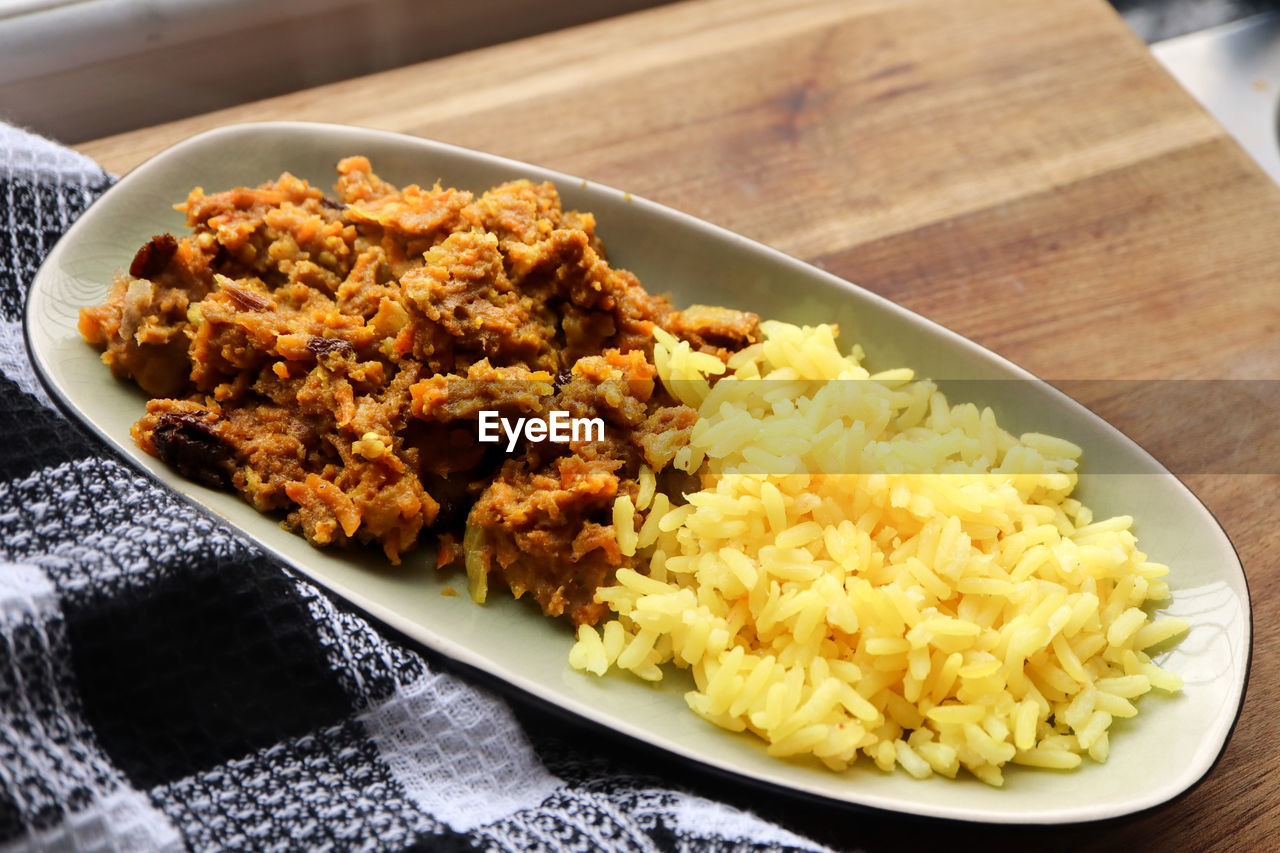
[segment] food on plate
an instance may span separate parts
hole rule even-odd
[[[610,522],[615,497],[637,493],[640,467],[661,473],[693,425],[694,413],[656,388],[651,360],[653,326],[666,320],[686,336],[704,335],[719,347],[755,340],[753,315],[717,309],[704,319],[678,311],[606,261],[590,214],[563,210],[554,186],[515,180],[477,196],[451,188],[394,187],[375,175],[367,158],[351,157],[339,163],[335,198],[289,174],[259,186],[209,194],[196,187],[182,205],[191,233],[153,237],[117,276],[104,305],[82,309],[79,328],[117,377],[134,379],[152,398],[132,432],[139,446],[204,485],[234,489],[260,511],[275,512],[316,546],[377,543],[393,563],[425,537],[439,538],[442,562],[466,558],[474,596],[482,599],[491,576],[519,595],[528,593],[548,615],[566,614],[576,623],[594,623],[607,609],[593,594],[631,560],[619,553]],[[522,440],[515,446],[479,441],[477,423],[485,410],[503,418],[552,421],[555,411],[604,426],[564,443]]]
[[[334,197],[293,176],[209,195],[197,187],[181,205],[191,233],[156,235],[115,278],[105,303],[81,310],[80,330],[117,377],[134,380],[151,398],[132,432],[139,446],[197,483],[232,490],[317,546],[377,546],[394,563],[423,541],[437,543],[437,566],[461,564],[477,602],[496,584],[577,626],[572,666],[601,675],[613,667],[657,682],[667,666],[690,669],[696,686],[686,697],[691,710],[717,725],[762,736],[775,756],[809,755],[838,770],[865,754],[882,769],[953,776],[962,768],[997,786],[1007,762],[1062,769],[1108,756],[1110,722],[1137,714],[1132,700],[1154,688],[1177,691],[1181,680],[1155,665],[1147,651],[1186,630],[1181,620],[1149,617],[1145,605],[1168,597],[1165,569],[1138,551],[1129,517],[1098,520],[1072,496],[1080,449],[1059,438],[1001,431],[991,411],[954,403],[905,369],[869,374],[858,347],[843,355],[834,326],[796,327],[721,306],[675,307],[608,262],[591,214],[564,210],[554,186],[514,180],[478,195],[451,188],[390,185],[359,156],[340,161]]]

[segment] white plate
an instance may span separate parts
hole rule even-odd
[[[1147,453],[1092,414],[1015,366],[952,332],[822,271],[699,220],[615,190],[541,168],[413,137],[333,125],[270,123],[231,126],[190,138],[135,169],[91,207],[54,248],[30,289],[25,325],[33,362],[52,396],[86,425],[155,478],[248,535],[289,565],[416,641],[569,711],[694,761],[759,781],[836,800],[906,813],[996,823],[1065,823],[1108,818],[1148,808],[1173,798],[1202,779],[1222,752],[1242,702],[1251,648],[1250,604],[1242,567],[1226,535],[1199,501]],[[768,317],[802,322],[837,321],[845,343],[862,342],[873,369],[907,364],[925,376],[970,379],[1023,380],[977,384],[1011,432],[1034,429],[1064,436],[1086,448],[1085,470],[1127,472],[1083,475],[1078,494],[1099,515],[1134,514],[1141,547],[1153,559],[1170,565],[1175,611],[1193,624],[1188,636],[1162,662],[1186,680],[1181,695],[1142,697],[1137,718],[1115,722],[1109,762],[1065,773],[1009,766],[1002,791],[971,778],[914,780],[904,773],[883,774],[866,761],[839,775],[813,764],[772,759],[755,737],[721,731],[688,712],[681,696],[689,682],[671,677],[657,688],[616,674],[602,679],[574,672],[566,663],[571,631],[504,595],[480,608],[465,597],[442,597],[445,585],[465,591],[465,577],[437,575],[427,550],[414,551],[397,570],[376,556],[317,550],[230,494],[212,491],[183,479],[133,445],[128,429],[141,413],[145,397],[132,385],[114,380],[76,331],[78,308],[101,302],[115,270],[127,267],[136,249],[155,233],[183,231],[183,216],[172,209],[197,184],[211,191],[263,182],[287,170],[323,187],[332,186],[336,161],[355,153],[369,155],[378,173],[395,184],[441,182],[477,192],[515,177],[554,180],[567,206],[593,212],[613,264],[631,269],[651,291],[670,291],[678,304],[700,302],[746,308]]]

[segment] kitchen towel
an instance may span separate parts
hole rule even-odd
[[[114,181],[90,159],[36,136],[0,125],[0,850],[121,851],[180,850],[817,850],[826,849],[723,799],[722,784],[708,773],[691,773],[691,788],[672,785],[689,765],[645,751],[516,698],[509,700],[381,629],[277,564],[240,535],[199,513],[81,432],[57,411],[32,372],[20,331],[24,296],[42,258],[79,213]]]

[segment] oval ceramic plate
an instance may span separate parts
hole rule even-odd
[[[1250,607],[1243,570],[1225,533],[1193,495],[1140,448],[1086,410],[1003,359],[917,315],[799,261],[678,212],[564,174],[417,138],[342,126],[274,123],[231,126],[189,139],[138,167],[94,204],[55,247],[33,284],[27,304],[26,330],[33,361],[53,398],[124,455],[197,505],[243,531],[286,563],[404,634],[562,708],[686,758],[748,778],[840,801],[919,815],[1004,823],[1064,823],[1108,818],[1155,806],[1187,790],[1207,773],[1224,747],[1242,701],[1251,647]],[[1003,424],[1014,433],[1032,428],[1064,436],[1085,447],[1085,470],[1127,472],[1082,476],[1078,494],[1097,514],[1132,513],[1143,550],[1171,567],[1172,611],[1191,621],[1190,634],[1161,662],[1186,680],[1179,696],[1149,695],[1139,701],[1139,717],[1115,723],[1109,762],[1065,773],[1009,766],[1004,790],[993,789],[972,778],[914,780],[904,773],[882,774],[866,760],[840,775],[813,764],[770,759],[758,739],[717,729],[689,712],[681,696],[690,683],[676,676],[655,687],[621,674],[598,678],[573,671],[566,663],[572,632],[523,603],[498,595],[486,607],[440,593],[448,585],[465,589],[465,578],[434,572],[430,548],[413,552],[397,570],[376,555],[317,550],[230,494],[208,490],[182,478],[135,447],[128,434],[146,399],[134,386],[114,380],[76,331],[78,308],[101,302],[115,270],[127,267],[136,249],[154,234],[184,229],[183,216],[172,209],[197,184],[211,191],[259,183],[288,170],[322,187],[332,186],[336,161],[356,152],[370,157],[378,173],[395,184],[440,182],[478,192],[515,177],[555,181],[567,207],[593,211],[613,264],[630,269],[653,291],[672,293],[678,306],[696,302],[727,305],[794,322],[838,321],[845,345],[861,342],[873,369],[907,364],[923,376],[1007,381],[965,386],[985,389]]]

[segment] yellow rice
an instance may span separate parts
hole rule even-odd
[[[1182,680],[1153,664],[1146,650],[1187,630],[1181,619],[1148,617],[1144,604],[1169,598],[1165,568],[1138,551],[1129,516],[1098,521],[1073,497],[1080,447],[1042,434],[1009,435],[988,409],[950,404],[931,384],[902,369],[871,375],[861,365],[861,349],[841,355],[832,326],[802,327],[766,321],[762,340],[724,364],[659,331],[654,360],[670,393],[700,411],[691,442],[675,463],[701,476],[702,490],[683,496],[666,496],[644,471],[638,504],[620,498],[613,512],[620,546],[649,571],[621,570],[616,584],[597,593],[616,615],[599,630],[583,626],[569,658],[574,667],[601,675],[613,666],[658,681],[667,663],[691,670],[697,688],[684,697],[694,713],[728,730],[755,732],[776,756],[811,755],[837,771],[864,755],[885,771],[900,766],[913,777],[955,776],[961,766],[988,784],[1001,785],[1006,762],[1060,770],[1107,759],[1111,721],[1137,714],[1133,700],[1154,688],[1176,692]]]

